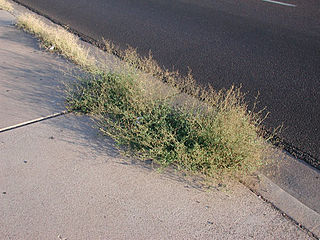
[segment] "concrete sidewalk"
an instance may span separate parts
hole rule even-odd
[[[228,239],[313,239],[303,230],[267,203],[241,184],[236,184],[225,191],[214,190],[209,191],[196,187],[173,174],[159,174],[148,166],[121,157],[115,148],[111,139],[101,136],[98,130],[92,128],[92,121],[87,117],[68,114],[0,133],[0,239]],[[0,12],[0,129],[41,117],[47,116],[64,110],[64,102],[63,81],[71,81],[63,72],[74,66],[61,58],[39,49],[37,40],[17,29],[12,24],[14,18],[4,11]]]

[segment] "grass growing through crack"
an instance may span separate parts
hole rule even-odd
[[[123,51],[106,41],[105,45],[108,53],[115,53],[128,63],[125,73],[118,72],[108,72],[102,69],[97,71],[93,60],[88,58],[88,52],[79,44],[78,39],[64,29],[50,26],[32,15],[25,15],[18,18],[18,25],[40,38],[46,47],[55,46],[55,50],[67,57],[87,70],[86,77],[82,76],[69,92],[68,107],[72,110],[94,115],[102,132],[116,140],[121,149],[142,159],[151,159],[163,166],[171,166],[211,176],[215,176],[227,173],[233,175],[242,176],[254,171],[264,163],[264,155],[266,151],[266,145],[261,135],[261,113],[249,112],[244,101],[244,96],[239,89],[233,87],[228,90],[215,91],[211,87],[204,89],[196,85],[191,75],[182,76],[176,71],[163,70],[152,58],[151,54],[147,57],[140,57],[134,49],[128,49]],[[151,80],[135,69],[138,69],[161,80]]]
[[[12,12],[13,10],[13,8],[11,4],[5,0],[0,0],[0,9],[7,10],[5,11]]]

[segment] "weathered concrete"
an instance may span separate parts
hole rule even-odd
[[[38,42],[27,34],[21,31],[17,31],[14,25],[14,17],[3,11],[0,15],[0,94],[0,129],[6,127],[25,121],[59,112],[65,109],[64,98],[60,96],[64,96],[63,87],[63,81],[68,81],[71,77],[63,74],[68,72],[71,67],[67,61],[56,55],[40,50],[38,46]]]
[[[320,171],[312,167],[308,164],[291,156],[284,152],[278,151],[274,158],[274,162],[261,171],[262,173],[284,190],[307,206],[315,211],[320,215]]]
[[[237,184],[226,191],[202,191],[169,176],[136,165],[129,161],[119,157],[110,140],[97,134],[97,130],[90,128],[87,118],[68,115],[0,134],[1,151],[0,164],[0,187],[1,191],[0,226],[0,235],[7,239],[58,239],[58,235],[71,239],[231,239],[308,239],[308,235],[242,185]]]
[[[262,174],[259,174],[259,184],[253,188],[258,194],[262,196],[273,204],[273,205],[292,218],[298,223],[304,227],[308,229],[317,236],[320,236],[320,214],[310,208],[291,195],[286,191],[281,188]]]

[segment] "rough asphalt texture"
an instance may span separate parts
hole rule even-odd
[[[146,165],[142,165],[132,160],[121,158],[110,139],[101,136],[96,129],[92,129],[90,120],[85,117],[66,115],[5,132],[0,133],[0,239],[173,239],[311,239],[308,235],[270,206],[255,195],[242,185],[236,184],[227,191],[204,191],[191,183],[179,178],[176,174],[159,174]],[[5,12],[0,11],[0,101],[1,105],[0,128],[49,114],[63,109],[64,96],[60,88],[62,81],[71,81],[63,74],[63,70],[73,66],[58,56],[39,50],[36,40],[24,33],[15,29],[12,25],[13,18]]]
[[[320,49],[320,6],[318,0],[283,0],[287,2],[298,6],[288,7],[257,0],[253,1],[246,0],[242,1],[226,0],[222,1],[204,0],[150,0],[146,1],[136,0],[69,0],[67,4],[61,0],[16,0],[63,24],[68,25],[79,32],[96,40],[109,39],[123,47],[130,45],[138,48],[140,53],[145,54],[151,49],[156,60],[169,68],[173,66],[183,72],[190,66],[199,83],[211,83],[215,88],[229,87],[233,84],[238,85],[242,84],[245,92],[249,91],[248,98],[250,100],[260,91],[260,107],[267,106],[267,111],[271,112],[270,117],[266,121],[267,126],[276,127],[283,123],[284,127],[281,135],[291,144],[316,158],[313,163],[320,167]]]

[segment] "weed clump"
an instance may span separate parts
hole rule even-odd
[[[191,73],[181,77],[179,72],[162,69],[152,57],[151,53],[146,57],[140,57],[133,48],[122,51],[109,42],[105,40],[105,48],[107,52],[115,54],[128,64],[120,72],[109,72],[96,66],[94,60],[88,57],[88,51],[79,43],[79,39],[61,27],[49,26],[33,15],[28,14],[18,17],[18,26],[38,37],[46,48],[53,49],[81,66],[85,71],[85,76],[80,77],[78,82],[70,88],[68,100],[68,109],[89,114],[95,117],[102,132],[112,137],[123,150],[141,159],[150,159],[164,166],[173,166],[182,169],[211,176],[220,176],[224,174],[230,174],[234,176],[243,176],[251,173],[264,163],[264,158],[267,148],[262,136],[261,126],[262,118],[261,112],[248,111],[243,95],[239,88],[232,87],[228,90],[215,91],[212,87],[204,88],[196,85]]]
[[[156,96],[146,94],[143,87],[144,85],[138,76],[131,74],[109,73],[101,72],[95,75],[90,74],[81,80],[68,99],[69,107],[73,110],[89,113],[97,117],[100,129],[115,140],[121,148],[141,159],[151,159],[163,166],[171,165],[181,169],[204,174],[208,176],[215,176],[227,173],[234,175],[244,175],[254,172],[263,162],[263,155],[265,146],[259,130],[260,120],[259,114],[248,113],[243,97],[239,89],[233,88],[216,92],[212,89],[208,91],[202,90],[195,86],[188,86],[189,91],[194,88],[195,93],[201,96],[201,102],[189,96],[183,96],[188,99],[183,103],[177,103],[180,94],[175,91]],[[187,87],[179,85],[183,88]]]
[[[11,12],[13,11],[13,7],[10,3],[5,0],[0,0],[0,9],[2,9],[6,11]]]

